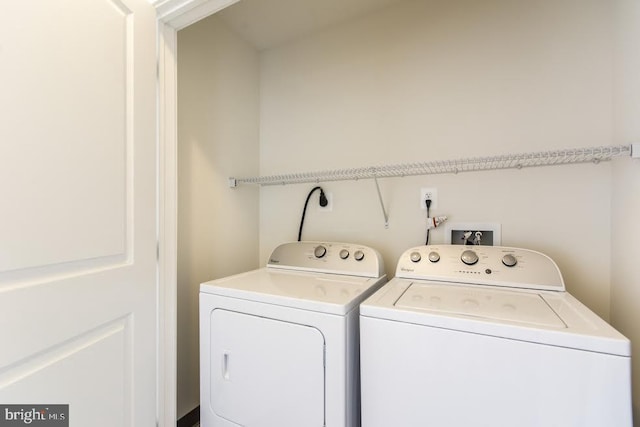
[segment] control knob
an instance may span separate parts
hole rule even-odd
[[[412,252],[410,255],[410,260],[415,263],[419,262],[421,260],[421,256],[419,252],[415,251],[417,252]]]
[[[479,259],[477,255],[474,251],[470,250],[466,250],[462,253],[461,258],[461,260],[464,264],[469,265],[473,265],[477,263]]]
[[[440,259],[440,256],[438,252],[432,251],[428,254],[428,257],[429,261],[433,263],[437,263]]]
[[[327,250],[324,246],[320,245],[316,247],[314,251],[314,254],[316,258],[320,258],[324,257],[327,251]]]
[[[350,255],[348,250],[346,249],[342,249],[339,254],[340,258],[343,259],[343,260],[348,258],[349,256]]]
[[[358,250],[354,252],[354,257],[356,261],[360,261],[364,259],[365,256],[363,251],[359,250]]]
[[[515,256],[511,254],[507,254],[503,256],[502,261],[503,264],[508,267],[513,267],[517,264],[517,260]]]

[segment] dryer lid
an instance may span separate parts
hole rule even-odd
[[[386,282],[386,276],[374,278],[310,272],[281,270],[266,268],[256,270],[204,283],[200,287],[200,293],[220,295],[251,301],[341,315],[346,314]]]

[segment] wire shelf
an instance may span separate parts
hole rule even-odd
[[[433,161],[343,169],[242,178],[229,178],[229,186],[234,187],[240,184],[254,184],[265,186],[336,181],[369,179],[438,174],[510,169],[519,169],[531,167],[548,166],[587,163],[597,163],[610,160],[615,157],[632,156],[633,146],[639,144],[591,147],[492,156],[465,158],[454,160]]]

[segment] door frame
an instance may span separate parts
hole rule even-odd
[[[158,204],[157,208],[158,224],[158,287],[157,304],[158,308],[157,389],[157,406],[159,427],[175,427],[177,420],[177,196],[177,150],[178,146],[177,127],[177,59],[177,32],[182,29],[240,0],[150,0],[156,10],[157,18],[157,120]]]

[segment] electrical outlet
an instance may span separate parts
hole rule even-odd
[[[425,200],[430,198],[431,202],[430,210],[437,208],[437,188],[421,188],[420,195],[420,205],[421,209],[426,210]]]
[[[330,192],[326,192],[325,190],[325,196],[327,199],[328,204],[324,207],[320,206],[320,205],[317,199],[316,202],[316,206],[318,211],[323,212],[331,212],[333,209],[333,200],[332,193]]]
[[[456,245],[472,245],[497,246],[501,246],[501,227],[499,223],[446,223],[445,228],[445,243]]]

